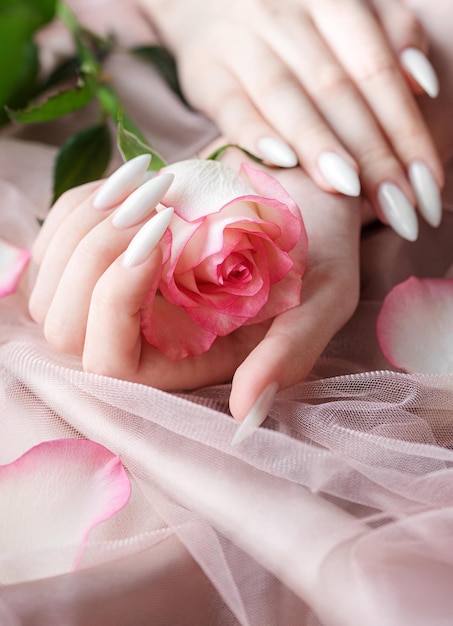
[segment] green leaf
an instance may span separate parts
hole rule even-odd
[[[178,96],[186,106],[189,106],[182,92],[178,78],[177,67],[174,58],[169,51],[161,46],[144,46],[142,47],[136,47],[132,49],[132,52],[141,58],[152,64],[157,70],[170,87]]]
[[[34,91],[38,68],[36,50],[32,40],[35,32],[54,17],[56,8],[56,0],[1,0],[0,5],[0,110],[6,105],[22,106],[27,100],[30,93]]]
[[[124,127],[123,114],[121,110],[118,112],[117,133],[117,141],[118,147],[125,161],[129,160],[142,154],[151,154],[151,161],[148,169],[154,171],[159,170],[167,164],[162,157],[151,147],[141,135],[140,136],[134,133]]]
[[[63,83],[68,83],[80,75],[80,62],[77,56],[74,56],[63,60],[60,64],[56,66],[46,79],[42,86],[42,91],[44,92],[51,89],[55,89],[59,85]]]
[[[50,121],[59,118],[84,107],[93,99],[95,94],[93,88],[87,83],[83,83],[78,87],[61,92],[51,97],[42,103],[32,103],[24,109],[16,111],[7,108],[8,114],[12,120],[22,123],[34,123]]]
[[[57,156],[54,168],[54,191],[53,202],[65,191],[78,185],[98,179],[102,177],[110,162],[112,147],[111,137],[107,125],[102,123],[90,127],[78,132],[69,139],[60,150]]]
[[[36,95],[38,88],[38,79],[39,67],[38,52],[36,46],[32,42],[22,47],[22,60],[19,64],[21,72],[16,74],[16,82],[14,86],[12,82],[8,97],[8,104],[13,108],[19,108],[23,106],[32,98]],[[5,102],[0,100],[0,126],[11,120],[6,111]],[[3,86],[6,90],[6,81],[4,81]],[[2,79],[0,77],[0,84]]]

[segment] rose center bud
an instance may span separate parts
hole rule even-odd
[[[225,284],[226,282],[235,283],[246,283],[252,281],[252,265],[251,261],[241,254],[230,255],[225,261],[222,267],[222,273],[220,277],[219,284]]]

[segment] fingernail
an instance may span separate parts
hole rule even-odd
[[[158,243],[161,239],[169,225],[173,215],[174,210],[171,206],[153,216],[149,221],[145,223],[132,239],[123,256],[122,263],[124,267],[129,268],[137,266],[147,260]]]
[[[357,173],[351,165],[342,157],[336,153],[332,152],[323,152],[318,159],[318,165],[321,172],[325,178],[334,189],[347,196],[359,196],[361,188],[360,181]]]
[[[139,223],[151,213],[168,190],[175,176],[170,173],[162,173],[140,186],[127,198],[115,212],[112,217],[112,223],[116,228],[123,229],[128,228]]]
[[[257,147],[263,159],[276,166],[288,168],[295,167],[298,163],[298,159],[296,154],[289,145],[277,138],[271,137],[264,137],[258,140]]]
[[[275,381],[267,386],[258,398],[243,421],[238,427],[231,441],[231,446],[236,446],[247,438],[260,427],[266,418],[275,398],[275,396],[278,390],[278,384]]]
[[[433,98],[437,97],[439,90],[439,83],[437,75],[432,65],[424,53],[420,50],[416,48],[407,48],[400,54],[400,59],[403,66],[406,70],[427,94]]]
[[[150,162],[150,154],[144,154],[136,157],[125,163],[108,178],[97,192],[93,200],[93,205],[96,209],[105,210],[113,207],[118,204],[140,185]]]
[[[383,214],[395,232],[405,239],[412,241],[416,241],[418,234],[418,223],[415,210],[407,198],[399,188],[394,183],[386,182],[379,187],[378,194],[378,201]]]
[[[409,167],[409,177],[417,199],[417,205],[421,214],[430,225],[434,227],[439,227],[442,216],[442,202],[439,188],[429,168],[422,162],[413,162]]]

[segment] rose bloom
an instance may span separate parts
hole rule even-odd
[[[187,160],[170,165],[163,170],[175,173],[175,178],[161,205],[174,207],[174,215],[162,243],[164,258],[159,284],[153,289],[143,307],[142,328],[146,340],[174,359],[198,355],[207,351],[218,336],[226,336],[242,326],[263,322],[299,304],[307,249],[307,239],[300,211],[293,199],[272,176],[243,164],[239,173],[214,160]]]

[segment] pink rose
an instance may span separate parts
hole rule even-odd
[[[142,319],[142,330],[147,341],[175,360],[207,352],[217,336],[225,336],[242,326],[263,322],[299,304],[307,247],[307,240],[299,207],[278,182],[269,175],[244,164],[239,174],[221,163],[209,160],[188,160],[168,166],[164,169],[175,174],[174,182],[162,201],[163,206],[172,206],[175,212],[163,243],[164,261],[157,294],[153,290],[145,304]]]

